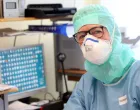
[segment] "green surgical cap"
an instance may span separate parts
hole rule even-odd
[[[108,9],[101,5],[97,4],[92,4],[78,10],[75,14],[73,18],[73,22],[74,28],[75,33],[78,32],[79,29],[83,26],[89,24],[98,24],[103,26],[106,27],[109,33],[112,40],[113,40],[113,44],[115,45],[115,41],[117,43],[119,42],[120,44],[121,40],[121,35],[117,25],[116,24],[113,17],[109,11],[108,10]],[[113,32],[114,29],[114,34]]]

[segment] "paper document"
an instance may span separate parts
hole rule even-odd
[[[17,88],[14,86],[7,85],[3,84],[0,84],[0,92],[3,91],[14,88]]]
[[[42,34],[46,32],[42,32],[34,31],[33,32],[27,31],[23,31],[19,32],[8,33],[7,32],[5,36],[11,37],[14,36],[32,36],[38,34]]]
[[[30,105],[23,103],[19,101],[16,101],[12,103],[8,106],[8,110],[35,110],[41,108],[39,107]]]

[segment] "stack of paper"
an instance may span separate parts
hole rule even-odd
[[[14,86],[7,85],[3,84],[0,84],[0,94],[6,94],[4,93],[14,92],[18,91],[18,88]]]
[[[35,110],[41,108],[39,107],[30,105],[17,101],[13,102],[13,103],[9,105],[8,110]]]

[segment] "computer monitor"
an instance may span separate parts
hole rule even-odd
[[[27,97],[39,92],[41,91],[39,90],[46,90],[46,85],[45,68],[44,59],[43,44],[39,44],[37,45],[33,45],[20,47],[16,47],[5,49],[0,49],[0,59],[1,77],[2,83],[15,86],[18,87],[19,91],[17,92],[12,93],[8,94],[8,101],[11,101]]]

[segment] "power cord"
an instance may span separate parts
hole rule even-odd
[[[58,99],[55,99],[53,95],[51,93],[47,92],[46,92],[44,96],[45,101],[46,100],[46,96],[47,94],[51,96],[54,102],[55,101]]]

